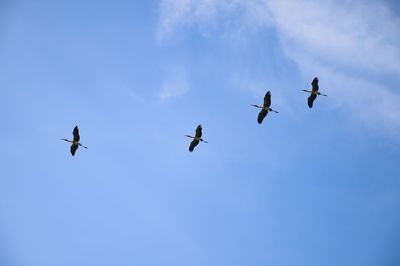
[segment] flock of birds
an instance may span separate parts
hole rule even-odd
[[[251,105],[251,106],[262,109],[260,110],[257,120],[259,124],[262,124],[263,120],[267,115],[268,111],[278,113],[278,112],[270,108],[271,102],[271,94],[269,90],[264,97],[264,102],[262,106],[255,105]],[[312,90],[301,90],[310,93],[310,95],[308,98],[308,104],[309,108],[313,108],[313,103],[317,96],[317,95],[326,96],[328,95],[323,94],[318,91],[319,90],[318,81],[319,81],[317,77],[315,77],[312,82]],[[73,140],[61,139],[61,140],[72,143],[70,150],[73,157],[77,149],[81,146],[86,149],[88,148],[79,142],[80,139],[78,127],[76,125],[73,131]],[[190,144],[189,149],[190,152],[193,152],[194,148],[201,142],[209,143],[202,138],[202,125],[197,126],[195,136],[185,135],[185,136],[193,139]]]

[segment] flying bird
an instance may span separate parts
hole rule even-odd
[[[319,88],[318,81],[320,80],[316,77],[315,77],[312,82],[312,89],[311,91],[307,90],[301,90],[303,91],[311,93],[311,94],[308,98],[308,104],[309,108],[311,108],[313,107],[313,103],[317,96],[317,95],[328,96],[325,94],[321,94],[323,93],[318,92]]]
[[[197,125],[199,126],[197,127],[195,137],[189,135],[185,135],[186,137],[193,138],[192,142],[190,143],[189,150],[191,152],[193,152],[194,148],[198,145],[200,141],[207,143],[209,143],[201,138],[202,134],[202,127],[201,125]]]
[[[264,102],[263,106],[254,105],[250,105],[259,108],[261,108],[261,110],[258,116],[258,118],[257,120],[259,124],[261,124],[264,118],[265,118],[269,111],[273,112],[278,113],[278,112],[270,108],[271,102],[271,94],[269,90],[264,97]]]
[[[74,156],[76,151],[77,150],[79,146],[81,146],[86,149],[88,148],[79,143],[80,138],[79,133],[78,127],[76,125],[73,131],[73,140],[71,141],[67,139],[60,139],[71,143],[72,143],[71,148],[70,148],[72,156]]]

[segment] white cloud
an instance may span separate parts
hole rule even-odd
[[[158,94],[159,102],[164,103],[168,98],[173,97],[180,97],[184,95],[189,89],[189,86],[187,81],[186,72],[185,68],[181,67],[175,67],[177,68],[171,70],[168,74],[169,77],[167,79],[162,86],[161,89]]]
[[[235,0],[161,0],[160,9],[160,25],[158,33],[158,40],[161,41],[171,36],[179,28],[191,26],[195,26],[204,36],[208,36],[211,32],[222,25],[226,29],[225,33],[240,33],[243,31],[254,30],[270,22],[270,16],[265,16],[269,11],[264,1],[257,1],[249,0],[249,1]]]
[[[352,111],[353,116],[376,128],[381,128],[400,136],[400,97],[398,89],[389,83],[381,83],[389,79],[399,82],[400,72],[400,23],[399,18],[394,16],[384,2],[371,1],[365,2],[346,0],[341,1],[293,0],[161,0],[160,36],[167,37],[183,27],[195,27],[204,35],[216,33],[222,36],[231,33],[244,33],[254,31],[275,30],[280,40],[282,48],[286,55],[298,65],[303,76],[309,78],[317,74],[329,90],[329,95],[337,105]]]
[[[342,64],[374,71],[388,71],[395,73],[400,73],[400,56],[398,46],[400,39],[399,29],[400,25],[399,21],[392,16],[389,11],[383,4],[370,1],[368,5],[347,1],[342,3],[327,1],[322,4],[318,1],[268,1],[270,8],[273,12],[276,25],[283,42],[289,43],[293,46],[300,46],[301,53]]]

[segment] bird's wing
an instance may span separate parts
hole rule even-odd
[[[71,147],[71,152],[72,156],[74,156],[76,151],[77,150],[79,146],[76,144],[72,144]]]
[[[73,135],[74,139],[73,140],[77,142],[79,142],[80,139],[78,127],[76,125],[73,131]]]
[[[194,139],[190,144],[189,150],[191,153],[198,144],[199,144],[199,140]]]
[[[313,107],[313,103],[317,96],[316,94],[311,94],[308,98],[308,104],[309,108],[312,108]]]
[[[312,91],[318,91],[319,87],[318,82],[319,81],[317,77],[315,77],[312,82],[311,85],[312,83]]]
[[[271,95],[270,91],[268,91],[265,96],[264,99],[264,106],[269,107],[270,107],[271,103]]]
[[[197,127],[195,137],[197,138],[201,138],[202,134],[202,126],[201,125],[197,125],[199,126]]]
[[[261,124],[263,120],[266,116],[268,113],[268,111],[263,109],[262,109],[259,114],[258,117],[257,121],[258,121],[259,124]]]

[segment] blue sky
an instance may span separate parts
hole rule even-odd
[[[13,266],[96,265],[274,265],[278,266],[399,265],[400,223],[400,90],[400,30],[399,5],[394,1],[372,1],[362,4],[358,1],[167,0],[150,1],[11,1],[0,1],[0,111],[2,144],[0,190],[0,264]],[[257,124],[258,111],[248,105],[261,103],[267,89],[272,93],[272,107],[281,113],[266,116],[262,125]],[[317,98],[313,110],[307,107],[307,95],[299,90],[309,88],[314,76],[320,77],[320,90],[330,96]],[[82,144],[88,146],[88,150],[78,149],[75,157],[71,156],[68,144],[58,139],[71,138],[74,125],[79,125]],[[210,144],[200,143],[193,153],[188,152],[189,141],[183,134],[193,134],[198,124],[203,124],[203,136]]]

